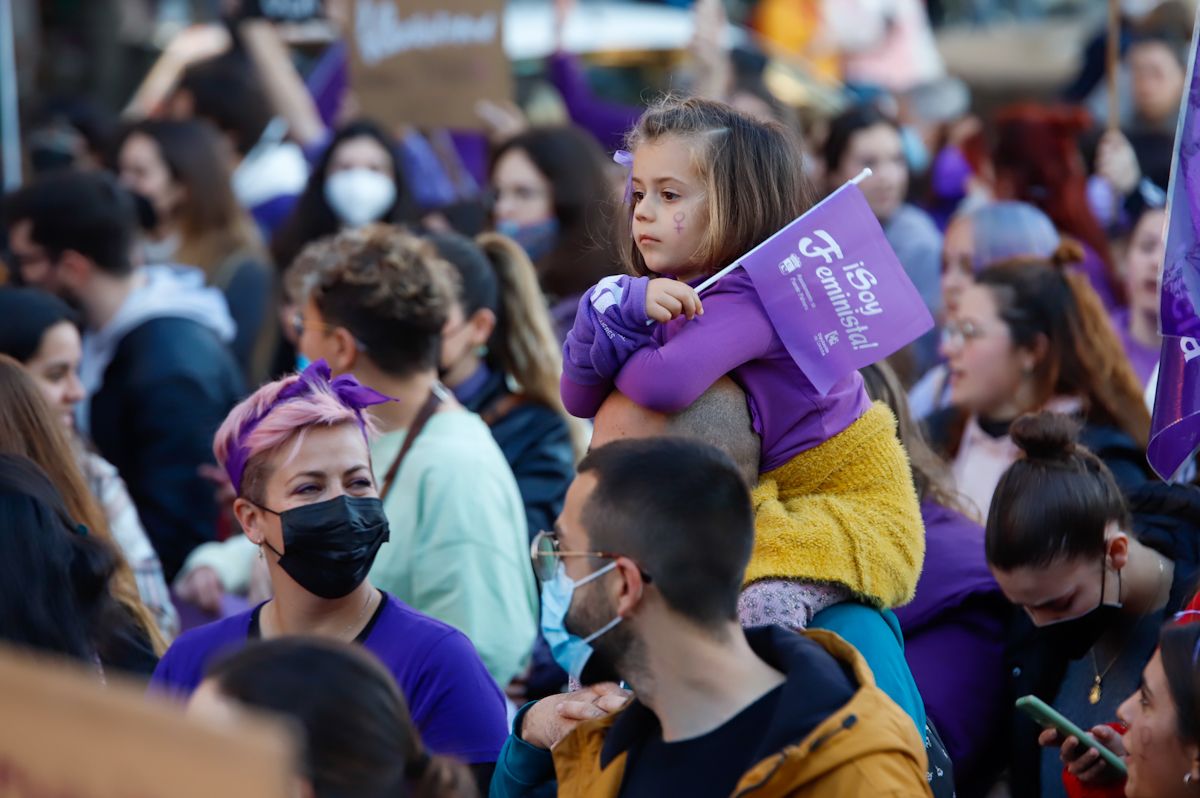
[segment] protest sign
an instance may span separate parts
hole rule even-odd
[[[1170,478],[1195,453],[1200,442],[1200,380],[1195,373],[1200,367],[1200,312],[1200,205],[1200,79],[1195,70],[1197,37],[1194,31],[1187,75],[1185,102],[1177,130],[1167,203],[1167,228],[1160,300],[1160,329],[1163,339],[1147,457],[1152,467],[1163,479]]]
[[[348,36],[352,89],[366,116],[393,126],[401,124],[459,130],[483,129],[483,122],[474,110],[479,100],[506,101],[512,99],[512,77],[502,38],[504,0],[352,0],[352,24]]]
[[[795,362],[821,394],[827,393],[835,383],[852,372],[887,357],[932,328],[933,318],[898,260],[861,191],[851,181],[737,261],[750,277],[773,325]],[[710,278],[699,290],[715,281]]]
[[[179,707],[143,696],[143,689],[123,683],[100,684],[98,670],[34,657],[0,646],[0,798],[272,798],[284,798],[292,793],[293,740],[281,725],[252,716],[238,717],[237,729],[217,729],[185,717]]]

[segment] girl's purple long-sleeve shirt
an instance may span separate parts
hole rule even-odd
[[[703,296],[704,315],[689,321],[682,316],[666,324],[648,324],[645,303],[649,278],[608,277],[581,298],[574,325],[564,346],[564,370],[561,386],[565,408],[577,417],[591,418],[614,388],[641,406],[667,414],[683,411],[727,373],[745,390],[754,430],[762,439],[762,472],[770,471],[842,431],[865,413],[870,404],[860,376],[855,372],[836,383],[823,397],[799,368],[776,333],[747,273],[739,268],[723,278]]]

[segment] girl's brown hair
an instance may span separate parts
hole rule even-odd
[[[1010,435],[1023,454],[1002,474],[988,512],[985,529],[985,550],[989,564],[1006,572],[1022,567],[1041,568],[1061,559],[1103,558],[1106,526],[1115,522],[1123,531],[1130,528],[1130,513],[1113,476],[1101,459],[1077,442],[1080,422],[1060,413],[1042,412],[1018,417],[1011,426]]]
[[[132,135],[141,134],[153,140],[173,179],[184,187],[186,195],[178,222],[181,235],[180,247],[175,257],[179,262],[197,266],[204,270],[209,283],[226,290],[233,276],[234,256],[240,254],[266,260],[266,249],[250,216],[239,204],[232,190],[232,170],[217,131],[206,123],[198,121],[147,120],[129,127],[121,141],[121,147]]]
[[[1036,388],[1035,411],[1055,396],[1078,397],[1084,401],[1084,417],[1087,423],[1107,425],[1121,429],[1144,450],[1149,440],[1150,412],[1146,409],[1139,381],[1110,322],[1101,301],[1087,277],[1073,270],[1082,255],[1082,246],[1066,236],[1051,259],[1019,258],[994,265],[977,274],[977,285],[988,288],[997,303],[998,314],[1009,330],[1014,345],[1033,350],[1044,340],[1046,349],[1032,373]],[[948,428],[945,455],[952,457],[957,454],[969,415],[964,410],[956,413]]]
[[[489,174],[493,174],[500,159],[509,151],[519,151],[525,154],[551,186],[554,217],[558,224],[558,238],[554,247],[534,264],[542,289],[553,299],[572,298],[587,290],[602,278],[618,272],[618,259],[611,235],[611,220],[608,215],[615,189],[610,178],[611,163],[597,140],[588,132],[576,126],[535,126],[504,141],[493,151]]]
[[[897,418],[899,439],[908,456],[919,501],[929,500],[967,516],[974,516],[954,487],[954,480],[948,465],[935,453],[926,440],[921,428],[912,417],[906,393],[897,374],[885,360],[860,369],[868,395],[873,401],[882,402],[890,407]]]
[[[106,518],[90,492],[79,469],[66,435],[31,378],[17,361],[5,355],[0,355],[0,452],[27,457],[42,468],[62,495],[66,508],[74,520],[85,525],[90,533],[110,546],[119,561],[110,585],[111,594],[126,610],[153,645],[156,654],[161,655],[166,649],[166,642],[158,630],[152,616],[140,599],[132,571],[113,539]]]
[[[707,214],[706,235],[695,256],[712,273],[730,264],[805,212],[813,202],[813,188],[804,176],[801,151],[797,141],[778,123],[756,121],[721,103],[703,99],[666,97],[646,111],[627,137],[627,148],[634,153],[640,145],[676,136],[693,146],[693,166],[705,189]],[[624,240],[629,242],[624,254],[627,270],[639,276],[652,276],[632,237],[630,213],[625,219]]]
[[[557,411],[567,421],[577,459],[586,452],[586,430],[563,407],[559,384],[562,371],[561,350],[532,264],[522,248],[509,238],[495,233],[483,233],[475,241],[490,263],[498,281],[498,298],[497,325],[489,344],[489,357],[494,357],[501,368],[516,380],[525,398]]]
[[[1045,352],[1033,370],[1038,408],[1056,396],[1077,396],[1085,402],[1084,413],[1088,423],[1114,426],[1126,432],[1143,450],[1148,443],[1150,418],[1137,377],[1099,299],[1086,276],[1049,260],[999,265],[985,270],[977,276],[977,284],[990,290],[996,302],[998,314],[1008,328],[1014,345],[1035,351],[1044,343]]]

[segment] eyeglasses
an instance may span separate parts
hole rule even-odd
[[[559,559],[565,557],[590,557],[602,559],[615,559],[626,555],[607,552],[565,552],[560,550],[560,543],[556,532],[543,530],[537,533],[531,544],[530,553],[534,571],[540,582],[547,582],[554,579]],[[639,571],[644,581],[648,583],[652,581],[651,576],[639,567]]]
[[[339,325],[333,325],[326,323],[306,323],[302,310],[296,310],[291,317],[291,327],[297,341],[303,336],[306,327],[318,327],[326,331],[331,331],[338,329]],[[355,337],[354,341],[358,350],[362,352],[366,352],[368,347]]]
[[[302,310],[296,310],[291,317],[291,327],[297,339],[303,336],[306,326],[313,327],[319,327],[328,331],[336,329],[336,326],[322,323],[312,323],[306,324]]]
[[[941,329],[941,343],[946,346],[954,346],[961,345],[968,341],[979,339],[987,335],[986,329],[969,321],[959,323],[949,322]]]

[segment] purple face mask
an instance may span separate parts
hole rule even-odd
[[[362,385],[352,376],[343,375],[331,380],[331,370],[324,359],[314,362],[302,371],[298,380],[281,390],[278,396],[262,413],[246,422],[238,432],[236,440],[230,447],[224,467],[237,494],[241,496],[241,483],[249,453],[245,443],[252,433],[272,411],[286,402],[309,395],[324,386],[344,405],[354,411],[359,426],[365,435],[366,426],[361,411],[367,407],[396,400],[366,386]]]

